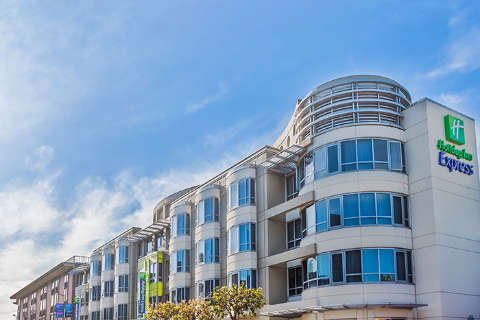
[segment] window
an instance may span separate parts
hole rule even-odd
[[[164,244],[164,242],[163,235],[158,235],[156,239],[157,243],[157,251],[159,251],[165,249]]]
[[[302,158],[300,166],[298,169],[299,178],[299,182],[300,188],[304,186],[304,185],[313,181],[314,177],[314,164],[313,157],[311,153],[305,155],[303,159]]]
[[[308,259],[303,262],[303,268],[304,272],[303,274],[304,284],[304,288],[306,289],[312,287],[316,287],[317,285],[317,262],[316,258],[313,258],[313,257]]]
[[[119,246],[117,249],[118,262],[119,264],[123,264],[128,263],[129,247],[127,246]]]
[[[171,293],[171,301],[174,303],[180,303],[184,300],[189,300],[190,298],[190,288],[188,287],[180,287],[182,288],[177,288],[172,290]]]
[[[285,177],[286,191],[286,199],[289,200],[290,200],[296,197],[298,194],[297,186],[296,181],[296,176],[295,174],[291,174]]]
[[[360,224],[359,215],[359,205],[358,196],[359,195],[356,194],[352,195],[344,195],[343,197],[344,215],[344,225],[347,226],[355,226]]]
[[[346,267],[346,281],[347,283],[354,282],[361,282],[362,280],[361,254],[361,250],[352,250],[350,251],[346,251],[345,255]]]
[[[345,141],[341,142],[341,150],[342,168],[342,172],[358,170],[357,169],[357,160],[356,141],[354,140],[348,140],[350,141]]]
[[[128,318],[128,305],[126,304],[119,304],[117,308],[118,320],[127,320]]]
[[[197,264],[208,263],[219,263],[219,238],[209,238],[211,239],[201,240],[197,243]]]
[[[95,311],[91,313],[91,320],[100,320],[100,311]]]
[[[176,215],[172,217],[172,226],[171,230],[172,234],[172,237],[175,237],[185,235],[189,235],[190,233],[190,215],[186,213],[182,213]]]
[[[153,252],[153,243],[152,241],[148,241],[147,244],[147,254],[149,254]]]
[[[309,258],[303,261],[303,285],[304,289],[323,285],[362,282],[394,282],[413,283],[413,276],[411,254],[410,250],[383,248],[367,248],[320,254],[315,258]],[[293,271],[289,271],[289,289],[293,284]]]
[[[118,278],[118,291],[121,292],[128,292],[128,274],[124,274],[126,275],[119,275]]]
[[[306,157],[299,165],[297,169],[299,175],[300,187],[312,180],[308,179],[311,164],[314,163],[314,175],[315,179],[339,172],[345,172],[359,170],[363,170],[380,169],[405,172],[404,147],[402,142],[384,139],[353,139],[338,142],[325,146],[323,146],[313,151],[314,161],[311,161],[311,155]]]
[[[171,256],[171,273],[182,272],[190,272],[190,250],[177,250],[179,251],[174,251]]]
[[[155,283],[157,280],[157,263],[151,263],[149,266],[149,283]]]
[[[115,259],[114,254],[110,253],[105,253],[103,256],[104,271],[105,270],[113,270],[114,266],[114,263]]]
[[[202,224],[211,222],[215,222],[219,220],[219,202],[217,198],[212,197],[200,201],[197,205],[197,226]]]
[[[375,224],[376,222],[375,205],[375,194],[373,193],[367,193],[363,194],[360,194],[360,208],[361,220],[361,224]]]
[[[68,299],[68,288],[64,288],[63,297],[64,302],[66,302]]]
[[[329,211],[330,227],[340,226],[342,223],[342,217],[340,205],[340,198],[332,198],[330,199],[329,200]]]
[[[321,201],[317,201],[315,204],[315,217],[316,229],[315,227],[316,232],[324,231],[328,229],[327,205],[327,200],[323,200]],[[310,216],[307,216],[307,220],[308,218]]]
[[[301,295],[303,288],[302,268],[301,264],[297,266],[288,268],[288,293],[290,297],[293,296]]]
[[[334,253],[336,254],[332,254],[331,258],[332,268],[332,282],[334,283],[343,282],[343,257],[342,253]]]
[[[239,287],[241,286],[245,286],[249,288],[255,288],[257,287],[256,278],[256,270],[250,269],[246,269],[248,270],[241,270],[230,274],[230,286],[235,286]]]
[[[378,224],[392,224],[391,213],[391,209],[390,194],[386,193],[376,193],[377,211],[378,220],[377,221]]]
[[[104,308],[103,311],[103,319],[101,320],[113,320],[113,312],[114,308]]]
[[[99,301],[101,296],[101,289],[100,285],[96,285],[98,286],[92,286],[92,288],[90,290],[91,294],[90,292],[91,301]]]
[[[232,183],[229,188],[230,192],[230,198],[229,208],[232,209],[238,207],[238,206],[253,205],[255,204],[255,179],[249,178],[246,178],[239,180]]]
[[[317,256],[317,264],[318,286],[326,285],[330,283],[330,256],[327,252],[327,254],[321,254]]]
[[[295,248],[299,246],[301,241],[302,235],[301,219],[300,218],[287,222],[287,248],[290,249]]]
[[[216,288],[220,286],[220,282],[219,279],[208,279],[210,280],[199,281],[198,284],[198,296],[200,297],[207,298],[211,296]]]
[[[230,255],[237,252],[248,251],[255,251],[255,223],[247,223],[234,226],[229,230]]]
[[[104,281],[104,296],[107,297],[113,297],[114,291],[114,281],[112,280],[108,281]]]

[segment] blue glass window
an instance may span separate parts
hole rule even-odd
[[[339,167],[338,162],[338,147],[337,145],[333,145],[328,147],[328,172],[331,173],[338,172]]]
[[[347,226],[352,226],[359,225],[359,206],[358,195],[356,194],[352,194],[350,195],[344,195],[343,197],[344,213],[344,225]]]
[[[317,201],[315,205],[316,221],[316,232],[325,231],[328,229],[327,214],[327,201],[325,200],[320,200],[322,201]]]
[[[241,286],[245,286],[249,288],[256,288],[256,270],[252,269],[247,269],[243,270],[240,270],[231,274],[230,275],[230,285],[239,287]]]
[[[378,223],[381,224],[390,224],[392,223],[391,214],[391,209],[390,194],[386,193],[377,193],[376,195],[377,205],[377,209]]]
[[[230,254],[237,252],[248,251],[255,251],[255,223],[245,223],[247,224],[242,224],[232,227],[229,231],[230,241]]]
[[[364,193],[360,194],[360,206],[361,220],[361,224],[375,224],[376,222],[375,205],[375,194],[373,193]]]
[[[171,271],[172,273],[179,272],[190,272],[190,250],[177,250],[179,251],[174,251],[171,256]]]
[[[327,254],[321,254],[317,256],[318,281],[318,285],[320,286],[322,285],[326,285],[330,283],[330,254],[326,253]]]
[[[402,171],[402,154],[401,143],[399,142],[389,141],[390,157],[390,169],[393,170],[398,171]]]
[[[373,159],[372,140],[370,139],[359,139],[358,141],[357,139],[358,159],[358,169],[361,170],[369,169],[373,169]]]
[[[362,249],[362,262],[363,282],[379,282],[379,276],[378,253],[378,249]]]
[[[199,201],[197,205],[197,225],[201,225],[202,224],[211,222],[218,221],[219,216],[218,211],[218,199],[213,197]]]
[[[381,281],[395,281],[394,255],[393,250],[391,249],[379,249],[380,257],[380,267]]]
[[[255,180],[250,178],[247,178],[234,182],[230,185],[230,200],[229,207],[230,209],[238,207],[238,206],[253,205],[255,204]]]
[[[340,198],[334,198],[329,200],[329,211],[330,227],[339,226],[342,224],[342,217],[340,205]]]
[[[342,157],[341,155],[342,163],[342,171],[350,171],[357,170],[357,161],[356,142],[355,140],[351,140],[349,141],[342,141],[341,144],[341,151]]]
[[[118,262],[119,264],[123,264],[128,263],[128,246],[120,246],[117,248]]]
[[[377,169],[388,169],[388,159],[387,140],[375,139],[373,140],[374,150],[374,167]]]
[[[172,227],[171,232],[173,237],[190,234],[190,215],[186,213],[181,213],[172,217]]]

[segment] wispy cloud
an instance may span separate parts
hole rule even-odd
[[[54,158],[54,149],[50,146],[46,145],[42,145],[37,148],[29,155],[25,159],[25,164],[28,169],[34,171],[41,171],[45,170],[47,166],[51,163]]]
[[[224,96],[228,94],[229,90],[227,85],[222,82],[218,84],[218,89],[216,93],[212,95],[205,98],[199,102],[197,103],[191,104],[186,108],[185,113],[187,114],[191,114],[196,112],[207,107],[207,106],[216,102],[223,98]]]
[[[446,56],[443,63],[438,67],[427,73],[426,78],[435,78],[457,72],[469,72],[474,71],[480,68],[480,28],[475,27],[452,42],[447,47],[446,52]]]

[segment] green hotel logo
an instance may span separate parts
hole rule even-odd
[[[444,117],[445,131],[445,136],[447,141],[454,143],[458,145],[462,145],[465,144],[465,139],[464,124],[463,120],[462,120],[451,115],[447,115]]]

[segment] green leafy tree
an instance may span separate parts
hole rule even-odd
[[[257,310],[263,307],[265,303],[261,288],[253,289],[248,288],[242,285],[241,287],[233,286],[232,288],[224,287],[215,290],[210,301],[210,302],[217,317],[221,319],[228,317],[232,320],[251,319],[255,317]]]

